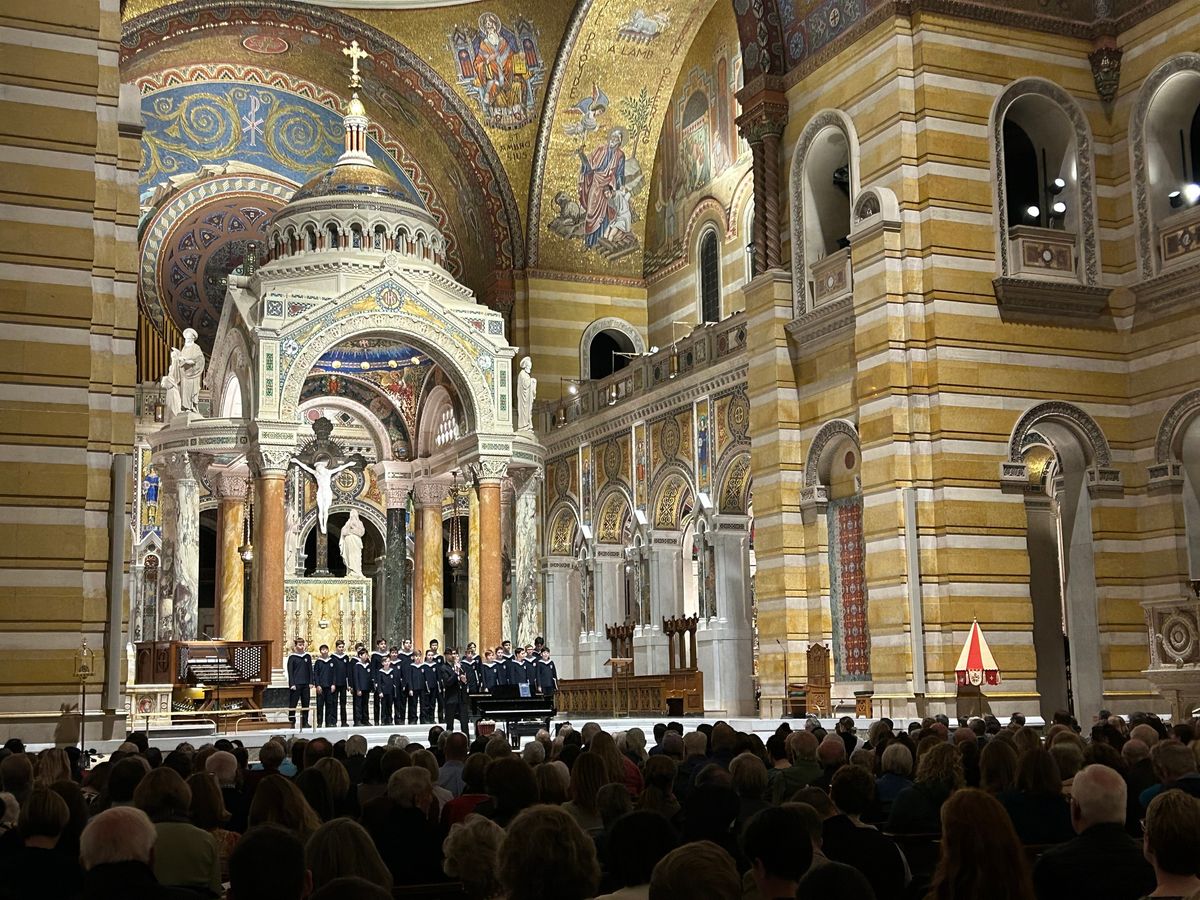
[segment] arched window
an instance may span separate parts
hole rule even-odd
[[[996,200],[1001,225],[998,235],[1001,278],[1055,280],[1095,285],[1099,277],[1091,181],[1090,136],[1085,116],[1070,95],[1051,82],[1030,78],[1013,83],[1002,93],[994,108],[992,122],[997,191]]]
[[[384,250],[386,241],[386,232],[384,224],[377,224],[373,231],[373,239],[372,248],[375,250]]]
[[[793,295],[796,314],[849,297],[852,291],[849,243],[852,204],[857,187],[856,143],[851,121],[838,110],[826,110],[813,118],[803,131],[793,158],[791,174]]]
[[[336,223],[331,222],[327,225],[328,245],[328,249],[339,249],[341,245],[339,237],[339,230]]]
[[[716,231],[710,227],[702,236],[699,243],[699,276],[701,317],[703,322],[718,322],[721,318],[721,300],[719,254],[719,244]]]
[[[614,330],[603,330],[592,338],[589,350],[590,367],[589,377],[594,380],[602,379],[627,366],[631,357],[622,354],[634,353],[632,343],[626,335]]]
[[[353,249],[362,249],[364,245],[363,236],[363,230],[361,225],[355,223],[351,225],[351,245]]]
[[[305,226],[306,249],[309,251],[315,251],[317,248],[317,235],[315,227],[312,224]]]
[[[1164,63],[1146,80],[1136,104],[1130,127],[1138,211],[1140,215],[1139,248],[1143,277],[1149,277],[1157,271],[1195,263],[1199,242],[1195,241],[1193,231],[1200,218],[1200,54],[1183,54]]]

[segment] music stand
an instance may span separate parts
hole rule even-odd
[[[618,672],[625,670],[635,661],[631,658],[611,657],[603,665],[611,668],[612,674],[612,691],[613,717],[617,718],[621,715],[628,716],[629,698],[629,689],[628,676],[625,680],[626,695],[625,700],[625,710],[623,714],[619,713],[617,701],[618,693]]]

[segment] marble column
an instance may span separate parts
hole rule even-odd
[[[576,565],[576,560],[568,556],[551,556],[546,559],[545,637],[552,650],[559,676],[563,679],[577,677],[577,643],[579,636],[579,616],[572,614],[571,591],[572,573]]]
[[[751,96],[740,96],[742,112],[737,121],[740,133],[751,146],[755,211],[754,225],[755,273],[781,266],[782,221],[780,195],[781,136],[788,120],[788,106],[781,77],[766,74]]]
[[[515,641],[521,645],[532,644],[536,637],[543,634],[542,610],[538,580],[537,502],[541,483],[541,474],[539,469],[520,469],[513,477],[515,496],[514,570],[512,595],[517,621]]]
[[[752,715],[754,705],[754,686],[747,674],[753,667],[753,657],[749,581],[749,548],[748,517],[735,515],[718,515],[705,537],[712,551],[711,561],[715,568],[716,615],[703,622],[698,637],[699,662],[705,674],[705,713],[733,716]]]
[[[255,609],[256,639],[271,641],[271,669],[282,669],[286,641],[290,637],[284,634],[284,603],[285,485],[286,467],[291,454],[290,449],[286,451],[259,450],[256,469],[253,543],[255,548],[254,575],[256,584]]]
[[[651,531],[649,544],[650,612],[648,623],[643,632],[649,666],[649,670],[639,674],[660,674],[668,671],[667,638],[662,632],[662,618],[681,614],[683,599],[683,570],[684,558],[681,533],[671,531]]]
[[[422,482],[413,487],[418,502],[420,523],[417,541],[420,545],[420,604],[419,615],[414,615],[414,647],[424,650],[430,640],[437,638],[445,647],[443,618],[444,606],[442,553],[443,547],[443,530],[442,505],[447,492],[447,485],[436,482]],[[418,620],[420,624],[420,634],[416,634]],[[414,595],[414,605],[418,602]]]
[[[218,498],[217,595],[217,634],[221,640],[243,641],[244,604],[244,565],[239,552],[243,537],[246,498],[249,485],[249,473],[236,471],[226,471],[218,474],[211,480]]]
[[[467,541],[468,563],[468,641],[476,643],[480,657],[486,648],[481,642],[480,595],[481,555],[480,526],[480,511],[478,491],[474,485],[467,485],[469,508]]]
[[[503,603],[502,594],[502,552],[500,494],[502,478],[506,468],[504,464],[485,462],[482,466],[478,483],[480,517],[480,632],[483,646],[497,646],[504,638],[502,616]]]
[[[380,606],[381,618],[374,626],[376,632],[397,643],[412,636],[413,610],[406,583],[407,534],[409,525],[407,517],[407,501],[411,483],[408,473],[400,470],[394,460],[376,463],[375,467],[386,504],[386,546],[383,567],[383,586]]]
[[[155,461],[155,467],[160,475],[160,484],[163,560],[158,609],[159,618],[158,635],[162,640],[195,640],[197,636],[199,574],[199,498],[198,467],[203,463],[187,451],[174,451]]]

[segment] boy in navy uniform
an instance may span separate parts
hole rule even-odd
[[[355,726],[367,726],[371,724],[368,716],[369,696],[373,691],[373,675],[366,647],[359,647],[357,660],[352,664],[350,676],[353,693],[353,720]]]
[[[312,680],[313,665],[311,656],[306,650],[306,639],[297,637],[294,642],[294,649],[287,659],[286,665],[289,693],[289,724],[295,728],[295,708],[298,702],[302,707],[301,727],[306,729],[309,725],[310,687]]]
[[[483,662],[480,671],[483,691],[487,693],[493,693],[496,686],[503,683],[501,679],[503,668],[495,659],[495,651],[488,649],[485,653]]]
[[[348,657],[345,651],[345,641],[338,639],[335,644],[335,650],[331,657],[333,661],[333,687],[335,694],[335,704],[340,713],[340,723],[342,727],[347,727],[347,697],[352,660]],[[331,727],[335,722],[327,720],[326,727]]]
[[[316,689],[316,727],[320,729],[336,725],[333,662],[330,657],[328,644],[322,644],[319,648],[319,657],[313,661],[313,683]]]
[[[440,651],[440,642],[436,639],[431,639],[429,643],[429,652],[433,654],[432,664],[434,669],[435,681],[439,688],[434,693],[436,709],[435,718],[431,721],[438,722],[443,720],[443,702],[442,693],[440,688],[442,675],[444,674],[445,660]]]
[[[396,693],[396,686],[395,681],[397,673],[389,656],[385,656],[382,661],[381,667],[375,674],[374,690],[381,713],[381,718],[377,719],[377,724],[392,725],[392,714]]]
[[[418,724],[418,704],[416,692],[412,686],[413,682],[413,668],[416,663],[411,639],[405,639],[398,654],[400,662],[400,673],[397,678],[398,696],[398,703],[396,717],[399,724],[402,715],[404,724]]]
[[[425,659],[420,666],[415,667],[419,673],[418,694],[420,709],[420,723],[425,724],[435,724],[435,706],[440,705],[438,701],[440,689],[434,651],[431,649],[426,652]]]
[[[373,679],[382,666],[382,662],[388,655],[388,647],[387,640],[383,638],[378,638],[375,645],[376,649],[372,652],[370,661],[372,676]],[[376,692],[374,702],[374,720],[377,724],[381,724],[380,697]]]
[[[540,659],[536,662],[537,682],[539,691],[546,699],[548,703],[553,704],[554,695],[557,689],[557,673],[555,664],[551,659],[550,649],[543,644],[541,648]]]
[[[505,662],[506,684],[530,684],[531,680],[529,671],[524,658],[525,652],[524,647],[516,647],[515,656]]]

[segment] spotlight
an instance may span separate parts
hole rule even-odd
[[[1064,216],[1067,210],[1067,206],[1065,202],[1061,201],[1057,201],[1052,204],[1051,211],[1058,216]]]
[[[1026,217],[1033,220],[1037,220],[1040,216],[1040,210],[1038,206],[1034,205],[1029,205],[1025,211]]]
[[[1169,193],[1168,197],[1171,209],[1177,209],[1181,207],[1183,203],[1182,193],[1178,189]]]
[[[1188,183],[1183,186],[1182,190],[1183,196],[1187,203],[1193,205],[1200,201],[1200,184],[1192,183]]]
[[[578,391],[578,387],[574,384],[570,384],[568,388],[568,393],[572,395],[576,395]]]
[[[1066,183],[1064,179],[1056,176],[1048,186],[1049,193],[1056,196],[1066,187]]]
[[[657,345],[652,345],[649,350],[649,353],[652,355],[658,353],[659,349]]]

